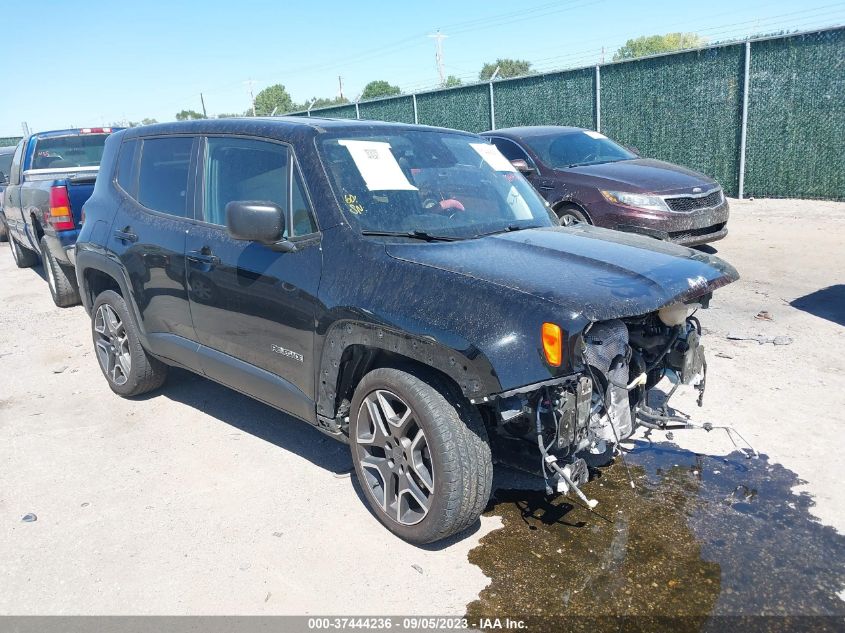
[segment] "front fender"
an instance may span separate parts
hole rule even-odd
[[[467,398],[473,399],[501,391],[501,385],[496,374],[487,358],[476,348],[468,343],[465,349],[453,349],[442,344],[430,337],[412,335],[381,325],[345,319],[335,322],[326,333],[319,371],[317,409],[319,415],[334,417],[338,403],[336,390],[344,352],[352,346],[358,345],[388,352],[410,359],[437,370],[450,377],[456,383]]]

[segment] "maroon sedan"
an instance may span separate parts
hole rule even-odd
[[[598,132],[574,127],[539,126],[502,129],[483,133],[528,179],[552,206],[563,224],[580,221],[608,228],[638,233],[690,246],[719,240],[726,235],[729,208],[720,185],[710,177],[671,163],[641,157]]]

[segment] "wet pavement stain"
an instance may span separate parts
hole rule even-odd
[[[790,615],[845,616],[845,603],[837,595],[845,586],[845,537],[818,522],[807,510],[814,504],[809,494],[794,494],[791,489],[803,482],[792,472],[762,456],[751,461],[738,452],[724,457],[701,456],[671,445],[639,441],[625,457],[638,489],[632,490],[619,459],[585,487],[585,492],[600,502],[594,513],[567,498],[547,499],[541,492],[530,490],[496,490],[485,514],[501,517],[504,527],[485,536],[468,558],[493,580],[466,612],[470,621],[507,616],[529,619],[532,631],[575,629],[578,619],[634,615],[643,630],[721,630],[726,622],[713,616]],[[814,623],[825,630],[845,630],[845,617]],[[768,621],[766,628],[786,630],[796,628],[786,621]],[[685,618],[680,629],[677,621],[661,622],[661,617]],[[602,629],[593,621],[587,629]]]

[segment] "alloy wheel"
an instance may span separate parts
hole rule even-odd
[[[131,355],[127,332],[125,326],[114,309],[109,305],[104,303],[97,310],[94,321],[94,329],[97,335],[95,346],[99,362],[103,371],[112,382],[119,386],[127,382],[131,368]]]
[[[574,215],[565,212],[560,215],[559,221],[561,226],[570,226],[581,221]]]
[[[420,522],[427,514],[431,506],[434,492],[434,470],[426,435],[412,408],[397,395],[387,390],[379,389],[365,396],[358,414],[357,432],[355,439],[357,452],[364,477],[363,485],[381,508],[391,519],[403,525],[413,525]]]

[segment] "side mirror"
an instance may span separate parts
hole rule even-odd
[[[527,161],[523,159],[515,159],[510,161],[513,166],[521,173],[528,175],[534,173],[535,169],[529,165]]]
[[[637,147],[633,146],[625,146],[628,150],[635,154],[639,157],[641,154]]]
[[[285,215],[283,210],[275,203],[264,201],[232,201],[227,204],[225,209],[227,230],[234,239],[248,241],[255,241],[264,244],[273,244],[282,240],[285,227]]]

